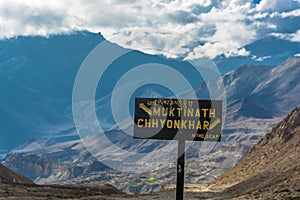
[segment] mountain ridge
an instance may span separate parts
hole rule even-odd
[[[254,198],[258,198],[262,195],[268,195],[273,194],[273,198],[276,196],[281,198],[291,196],[300,195],[300,124],[300,107],[297,107],[292,111],[273,128],[263,139],[259,141],[241,161],[231,169],[216,179],[210,186],[212,188],[225,188],[224,192],[231,195],[245,195],[250,194],[255,195]]]
[[[222,74],[227,72],[233,69],[235,69],[244,64],[261,65],[272,66],[276,66],[283,62],[288,58],[295,57],[300,51],[300,47],[299,42],[294,42],[273,36],[268,36],[268,37],[260,39],[252,43],[248,44],[243,47],[249,54],[248,56],[242,56],[232,57],[228,59],[223,55],[216,57],[214,60],[218,66]]]
[[[33,181],[32,181],[24,176],[15,172],[12,170],[6,167],[2,164],[0,162],[0,183],[11,184],[28,184],[32,185],[34,184]]]

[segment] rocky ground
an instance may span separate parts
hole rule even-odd
[[[113,187],[109,185],[93,186],[61,186],[57,185],[47,186],[30,185],[14,184],[0,184],[0,199],[18,199],[31,200],[54,199],[67,199],[102,200],[149,200],[156,199],[171,200],[175,199],[175,192],[174,190],[155,193],[141,194],[142,195],[134,194],[126,194],[119,191]],[[185,199],[193,200],[204,199],[224,199],[225,197],[222,193],[212,192],[185,192]]]
[[[48,199],[97,199],[102,200],[107,199],[103,197],[110,197],[113,199],[119,196],[126,196],[126,195],[113,187],[109,185],[80,186],[76,186],[66,185],[65,186],[59,185],[47,185],[39,186],[41,185],[17,184],[0,184],[0,199]]]
[[[99,187],[77,186],[53,186],[14,185],[0,184],[0,200],[13,199],[17,200],[21,199],[28,200],[60,199],[102,200],[151,200],[156,199],[171,200],[175,199],[175,190],[164,191],[155,193],[141,194],[126,194],[120,192],[111,186],[107,185]],[[237,192],[234,195],[232,192],[225,191],[221,192],[215,191],[196,191],[192,192],[189,188],[185,190],[184,199],[189,200],[210,199],[214,199],[218,200],[223,199],[242,199],[240,200],[249,199],[288,199],[299,200],[300,198],[299,183],[297,191],[292,187],[288,187],[276,188],[279,189],[275,191],[269,190],[259,190],[249,193],[241,195]]]

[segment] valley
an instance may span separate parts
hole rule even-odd
[[[214,180],[207,184],[185,184],[185,199],[248,199],[296,199],[300,197],[300,171],[299,167],[300,155],[300,107],[297,107],[274,127],[271,131],[264,136],[238,164]],[[141,199],[145,200],[152,199],[175,199],[175,185],[165,185],[159,192],[143,194],[126,194],[107,184],[87,184],[75,185],[71,184],[57,185],[36,185],[28,179],[0,165],[0,173],[7,176],[0,176],[0,199],[17,199],[21,197],[24,199],[106,199],[112,200]],[[140,177],[139,181],[145,180],[149,183],[155,181],[154,177],[150,179],[146,179],[146,177]],[[133,179],[127,184],[134,185],[137,183],[137,179]],[[109,174],[113,177],[118,177],[118,174]]]

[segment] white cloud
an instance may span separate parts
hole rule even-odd
[[[300,15],[300,9],[295,9],[297,10],[288,11],[290,12],[285,12],[281,13],[281,15],[283,18],[290,17],[299,17]]]
[[[227,57],[245,56],[249,56],[250,54],[251,53],[244,48],[239,49],[233,48],[232,47],[229,51],[227,47],[228,46],[223,46],[219,43],[212,44],[210,43],[206,43],[202,46],[198,46],[193,49],[193,51],[188,54],[185,59],[188,60],[194,60],[203,57],[208,57],[212,58],[220,54],[220,49],[224,49],[223,54]]]
[[[270,57],[272,56],[268,56],[258,57],[254,55],[253,57],[252,55],[252,59],[256,61],[260,61],[260,62],[265,60],[266,59],[272,58]]]
[[[225,56],[228,57],[244,56],[249,56],[250,54],[251,53],[244,48],[240,48],[242,49],[234,49],[233,51],[225,53]]]
[[[198,1],[199,5],[200,5],[204,7],[206,7],[211,6],[212,2],[211,0],[200,0]]]
[[[300,42],[300,30],[299,30],[294,33],[289,34],[277,33],[272,33],[271,35],[278,37],[282,39],[290,40],[291,41],[296,42]]]
[[[258,4],[257,9],[259,11],[268,11],[272,12],[276,11],[281,12],[285,11],[290,11],[295,9],[295,7],[299,6],[299,1],[297,0],[263,0]]]
[[[141,29],[135,28],[137,29],[130,29],[126,30],[124,29],[116,33],[115,32],[105,31],[106,35],[109,40],[113,42],[120,43],[127,48],[138,49],[146,53],[153,54],[159,54],[164,55],[170,58],[176,58],[180,55],[184,55],[188,53],[192,47],[197,45],[192,38],[188,37],[177,32],[173,32],[168,29],[158,29],[154,30],[150,28],[145,28]]]
[[[55,0],[49,1],[29,0],[25,1],[13,0],[2,0],[0,4],[0,38],[12,37],[18,35],[46,35],[54,33],[68,32],[74,30],[89,30],[95,32],[100,32],[108,39],[125,47],[136,49],[153,54],[163,54],[169,57],[182,57],[188,59],[194,59],[204,56],[214,57],[221,54],[228,56],[249,55],[241,47],[255,40],[271,34],[295,41],[299,41],[299,31],[300,4],[299,0],[262,0],[258,5],[252,4],[252,0],[184,0],[151,0],[147,1],[139,0]]]
[[[300,42],[300,30],[299,30],[295,33],[291,34],[291,39],[289,40],[296,42]]]

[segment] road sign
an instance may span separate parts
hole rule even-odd
[[[147,139],[178,140],[177,178],[176,193],[176,200],[183,200],[184,190],[184,176],[185,154],[185,140],[204,141],[211,141],[220,142],[221,138],[222,118],[222,101],[216,100],[203,100],[181,99],[146,98],[136,98],[135,101],[134,126],[134,138]]]
[[[175,140],[213,141],[220,141],[221,137],[222,113],[222,101],[214,100],[201,100],[179,99],[146,98],[135,98],[134,133],[134,138],[152,139]]]

